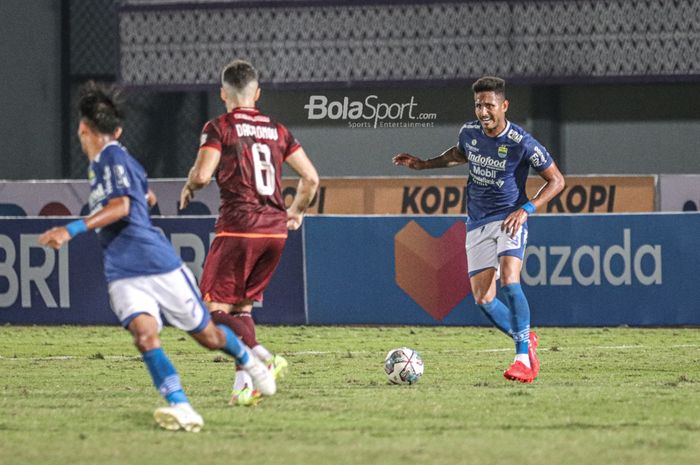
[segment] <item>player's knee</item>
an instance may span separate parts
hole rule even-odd
[[[473,295],[476,305],[482,305],[487,304],[495,299],[495,293],[491,289],[483,291],[477,289],[473,289]]]
[[[160,347],[160,343],[159,338],[157,333],[144,332],[134,334],[133,339],[134,343],[137,348],[141,353]]]
[[[504,287],[513,284],[519,284],[520,282],[520,273],[518,272],[512,272],[508,273],[504,273],[501,277],[500,282],[501,280],[501,286]]]

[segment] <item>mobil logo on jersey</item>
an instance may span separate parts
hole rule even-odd
[[[471,291],[470,283],[467,277],[467,259],[464,245],[465,241],[466,227],[463,221],[457,221],[439,237],[432,236],[415,221],[411,221],[394,236],[394,248],[396,279],[396,284],[436,320],[443,320]]]
[[[469,162],[470,178],[470,182],[485,186],[496,184],[496,179],[499,175],[499,172],[504,172],[506,168],[507,158],[498,159],[478,154],[470,151],[467,157]],[[507,154],[507,148],[501,145],[505,150],[504,154]],[[501,153],[501,149],[499,147],[499,157]]]

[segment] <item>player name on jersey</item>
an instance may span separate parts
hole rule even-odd
[[[259,139],[278,140],[278,131],[276,127],[270,127],[254,125],[243,123],[238,123],[234,125],[237,133],[238,137],[254,137]]]

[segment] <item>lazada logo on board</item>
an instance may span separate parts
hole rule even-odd
[[[623,228],[619,240],[605,247],[598,244],[533,246],[526,247],[521,281],[528,286],[631,286],[637,284],[645,286],[660,286],[663,282],[663,257],[661,244],[640,243],[632,240],[632,228]],[[395,277],[397,285],[436,320],[443,320],[471,291],[465,245],[466,227],[462,221],[456,221],[441,237],[433,237],[414,221],[410,222],[395,235]]]

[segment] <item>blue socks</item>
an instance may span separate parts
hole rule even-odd
[[[230,328],[224,325],[216,325],[226,336],[226,344],[221,350],[234,357],[239,365],[244,365],[248,362],[249,358],[248,352],[246,351],[246,347],[234,333]]]
[[[528,302],[519,283],[515,283],[504,286],[502,290],[505,295],[507,304],[511,311],[512,325],[512,335],[515,342],[516,350],[516,354],[527,354],[529,346],[530,310]]]
[[[143,352],[143,360],[151,376],[155,386],[168,403],[172,404],[183,403],[189,403],[187,396],[184,392],[178,375],[175,368],[161,347]]]
[[[143,359],[155,386],[168,403],[172,404],[183,403],[189,403],[188,399],[182,387],[180,379],[174,366],[165,353],[162,348],[156,348],[143,353]],[[220,324],[218,328],[222,330],[226,336],[226,343],[222,350],[226,353],[233,356],[239,364],[243,365],[247,363],[249,359],[249,355],[245,347],[231,329]]]
[[[490,321],[495,326],[501,331],[510,337],[514,336],[513,335],[510,310],[497,298],[492,301],[485,304],[478,305],[481,310]]]
[[[497,298],[488,303],[477,305],[494,326],[514,340],[516,350],[516,354],[527,354],[529,347],[530,311],[528,302],[519,283],[514,283],[502,287],[502,291],[505,296],[507,305]]]

